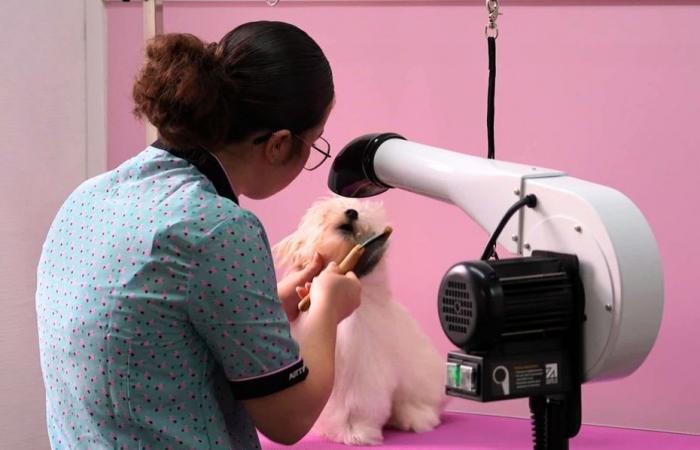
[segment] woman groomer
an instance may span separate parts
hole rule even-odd
[[[258,21],[235,28],[217,44],[206,45],[193,35],[175,34],[158,37],[147,47],[147,62],[134,85],[135,112],[158,127],[159,141],[112,171],[85,182],[69,196],[50,228],[38,270],[37,308],[49,434],[53,449],[259,449],[255,427],[275,442],[292,443],[304,436],[320,413],[332,390],[336,326],[359,305],[360,283],[353,274],[341,275],[332,263],[325,270],[319,256],[305,269],[277,283],[264,227],[252,213],[238,206],[238,195],[261,200],[281,191],[305,168],[314,169],[329,156],[329,146],[321,136],[335,99],[331,70],[320,48],[307,34],[290,24]],[[298,287],[315,278],[311,291],[315,299],[298,344],[290,338],[288,320],[295,320]]]

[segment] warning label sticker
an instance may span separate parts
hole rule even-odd
[[[544,366],[537,364],[531,364],[527,365],[519,365],[513,366],[514,372],[514,383],[515,389],[527,389],[540,387],[544,385],[545,371]]]
[[[570,382],[570,369],[567,361],[561,354],[551,353],[535,355],[527,360],[513,358],[509,360],[493,358],[484,371],[484,382],[487,386],[487,401],[506,398],[515,398],[527,396],[551,394],[557,393]]]

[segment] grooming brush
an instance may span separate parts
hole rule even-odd
[[[375,246],[383,245],[387,241],[393,230],[391,227],[387,226],[382,233],[375,235],[364,242],[353,247],[338,266],[340,274],[344,274],[353,270],[366,252],[368,248]],[[305,311],[309,309],[310,305],[310,292],[299,303],[297,308],[301,311]]]

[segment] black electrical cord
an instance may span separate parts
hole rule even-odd
[[[487,101],[487,122],[488,144],[488,159],[495,159],[495,154],[494,120],[495,112],[495,89],[496,67],[496,37],[488,37],[489,73],[488,98]]]
[[[533,445],[533,450],[547,450],[547,437],[546,430],[547,432],[546,415],[546,396],[538,396],[536,397],[530,397],[529,403],[531,414],[532,433]]]
[[[494,254],[497,240],[503,230],[510,219],[518,210],[525,206],[532,208],[537,205],[537,197],[533,194],[529,194],[521,199],[510,207],[501,220],[498,225],[487,244],[485,249],[481,257],[481,260],[486,261]]]

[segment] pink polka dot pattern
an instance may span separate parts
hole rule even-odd
[[[267,238],[259,219],[229,199],[219,196],[209,179],[188,162],[153,146],[113,170],[83,183],[68,198],[54,220],[44,244],[39,266],[36,300],[49,432],[53,449],[259,449],[256,431],[235,398],[229,382],[262,378],[299,363],[299,347],[290,337],[288,324],[276,294],[276,280]]]

